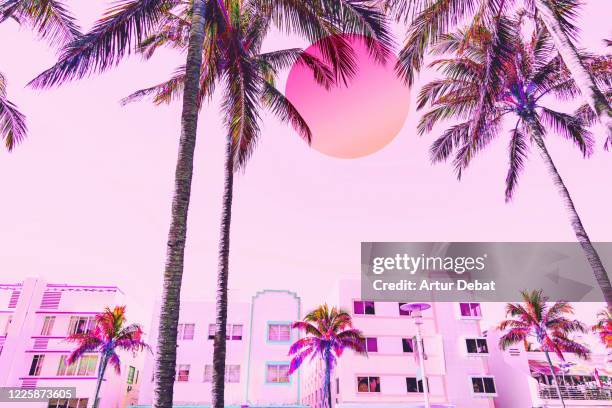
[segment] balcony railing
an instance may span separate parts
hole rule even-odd
[[[565,400],[612,400],[612,389],[606,388],[585,388],[577,386],[560,386],[561,394]],[[555,386],[539,385],[539,397],[543,399],[559,399],[559,395]]]

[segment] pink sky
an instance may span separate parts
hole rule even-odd
[[[8,78],[10,96],[28,117],[30,137],[10,155],[0,149],[1,198],[0,237],[0,266],[2,281],[17,281],[36,274],[51,281],[119,285],[129,297],[133,317],[149,324],[152,303],[160,294],[179,128],[180,104],[159,108],[145,102],[121,107],[117,101],[130,92],[165,79],[180,62],[181,56],[165,51],[146,64],[134,57],[107,74],[41,93],[23,87],[30,79],[54,62],[54,54],[28,31],[11,22],[0,25],[0,53],[3,57],[0,68]],[[574,239],[564,208],[537,155],[531,154],[513,204],[504,204],[504,181],[507,168],[507,137],[500,137],[486,153],[477,158],[460,183],[456,181],[449,165],[430,166],[427,151],[434,136],[420,138],[415,135],[416,116],[413,103],[401,133],[387,147],[368,157],[351,160],[335,159],[308,148],[290,128],[264,115],[261,141],[254,157],[236,183],[232,231],[230,289],[235,296],[249,295],[260,289],[289,289],[299,291],[307,307],[323,301],[321,288],[325,281],[346,275],[358,277],[360,241],[570,241]],[[185,298],[214,298],[218,233],[222,183],[223,131],[217,102],[205,109],[200,120],[183,287]],[[549,146],[593,241],[612,241],[612,218],[610,214],[612,155],[601,150],[601,135],[595,156],[585,161],[567,140],[549,136]],[[605,52],[601,40],[610,36],[607,0],[588,1],[579,24],[583,28],[582,43],[594,51]],[[103,1],[69,2],[85,26],[103,11]],[[307,44],[286,39],[268,40],[270,49]]]

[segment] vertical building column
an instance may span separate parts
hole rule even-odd
[[[23,283],[21,290],[3,348],[0,358],[0,386],[16,387],[21,385],[19,378],[27,374],[27,366],[30,362],[27,357],[25,351],[30,343],[36,323],[36,311],[41,300],[46,284],[44,280],[37,278],[28,278]]]

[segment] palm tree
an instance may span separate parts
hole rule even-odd
[[[273,16],[271,22],[284,31],[295,33],[312,41],[320,41],[323,56],[338,77],[345,80],[355,73],[354,56],[349,43],[338,34],[348,32],[364,35],[373,56],[381,60],[386,57],[387,49],[376,45],[392,43],[379,9],[359,0],[316,0],[312,1],[274,0],[192,0],[124,0],[111,8],[94,26],[92,30],[68,44],[56,64],[33,80],[30,85],[39,88],[46,88],[108,70],[119,63],[123,57],[133,52],[152,34],[168,21],[168,12],[178,13],[185,8],[191,19],[189,33],[182,47],[187,49],[182,100],[181,134],[175,176],[175,182],[170,229],[168,237],[155,372],[156,382],[154,408],[171,408],[175,375],[177,334],[187,224],[199,108],[200,84],[204,44],[211,34],[206,27],[216,27],[223,15],[223,8],[231,10],[231,4],[238,3]]]
[[[70,365],[75,364],[77,360],[87,353],[100,353],[100,360],[92,408],[97,408],[99,401],[98,397],[107,367],[110,363],[119,375],[121,362],[117,351],[137,352],[145,349],[150,350],[149,346],[142,340],[142,328],[137,324],[126,324],[125,306],[115,306],[112,310],[108,307],[101,313],[95,316],[95,326],[89,330],[71,335],[65,340],[78,344],[76,348],[71,352],[66,361]]]
[[[582,107],[573,115],[561,112],[547,106],[545,97],[572,98],[580,92],[561,58],[555,55],[548,31],[536,28],[529,42],[524,42],[521,36],[522,15],[512,19],[502,16],[496,20],[495,35],[485,26],[472,26],[467,29],[442,36],[432,50],[434,54],[454,53],[453,58],[441,58],[430,63],[443,73],[443,78],[425,85],[418,96],[418,110],[430,103],[431,109],[420,120],[417,131],[421,134],[430,132],[439,121],[456,118],[463,121],[449,128],[433,143],[430,151],[432,162],[446,161],[454,152],[454,166],[459,179],[475,155],[486,147],[492,139],[500,135],[506,117],[514,120],[509,140],[510,167],[506,179],[506,202],[512,199],[528,153],[528,142],[534,144],[545,164],[552,179],[569,211],[571,225],[608,304],[612,306],[612,289],[607,272],[588,236],[571,197],[547,149],[544,139],[548,131],[555,133],[574,143],[585,157],[591,155],[593,142],[587,127],[595,118],[589,107]],[[588,62],[589,70],[599,85],[610,87],[612,83],[612,69],[606,58],[587,54],[582,59]]]
[[[599,88],[596,80],[588,68],[588,62],[582,58],[575,43],[578,29],[573,23],[581,2],[577,0],[537,0],[521,2],[515,0],[485,1],[479,2],[471,0],[380,0],[383,5],[395,18],[408,24],[407,38],[400,53],[396,69],[399,75],[410,85],[415,81],[415,74],[423,65],[426,51],[467,18],[473,18],[473,23],[477,26],[485,25],[494,38],[497,34],[495,27],[500,16],[511,12],[513,6],[525,8],[531,17],[548,32],[560,57],[570,72],[584,101],[602,122],[607,130],[604,147],[607,151],[612,145],[612,111],[609,100]],[[485,71],[486,79],[491,79],[492,72]],[[477,122],[473,126],[483,126]]]
[[[0,0],[0,23],[11,19],[22,25],[30,27],[43,39],[47,40],[52,45],[61,45],[81,34],[71,14],[67,10],[61,1],[53,0],[37,1],[29,0]],[[6,79],[0,71],[0,140],[3,140],[6,148],[9,152],[27,136],[27,129],[25,117],[11,101],[7,99],[6,84]]]
[[[586,327],[581,321],[568,319],[566,315],[573,314],[573,308],[569,303],[562,301],[556,302],[551,305],[547,304],[548,298],[542,294],[542,290],[521,291],[524,304],[514,304],[510,303],[506,305],[506,316],[511,318],[501,322],[498,329],[505,332],[499,340],[499,346],[502,351],[515,344],[523,342],[529,338],[533,338],[540,346],[545,355],[555,383],[556,389],[562,404],[565,407],[559,384],[549,353],[553,352],[564,362],[564,352],[574,353],[581,358],[588,359],[590,352],[587,348],[569,337],[573,333],[586,333]]]
[[[259,121],[261,108],[268,108],[282,120],[291,123],[304,139],[310,142],[312,133],[297,110],[274,85],[277,71],[294,63],[303,64],[312,69],[314,76],[324,86],[329,87],[334,79],[334,74],[323,62],[297,48],[261,53],[262,42],[268,29],[271,17],[239,3],[234,3],[229,11],[223,3],[222,14],[218,20],[206,27],[208,34],[204,44],[201,83],[199,100],[201,104],[210,97],[219,83],[224,86],[223,109],[226,113],[226,123],[227,127],[224,188],[219,249],[216,309],[216,328],[213,353],[213,373],[212,406],[216,408],[224,407],[227,306],[229,271],[230,232],[233,195],[233,179],[235,171],[243,169],[254,149],[260,132]],[[139,51],[147,58],[151,57],[157,48],[164,45],[180,49],[184,41],[184,31],[191,25],[189,15],[169,14],[167,23],[162,26],[161,30],[144,41]],[[151,95],[155,104],[170,103],[184,85],[184,70],[179,67],[175,76],[166,82],[136,92],[122,101],[126,103]]]
[[[607,349],[612,349],[612,313],[609,309],[605,309],[600,311],[597,315],[598,320],[596,324],[592,327],[592,331],[598,335],[600,339],[601,343],[605,345]]]
[[[329,308],[326,303],[306,315],[302,321],[298,321],[293,324],[293,328],[304,331],[306,336],[298,340],[290,346],[289,355],[293,355],[288,374],[290,375],[297,370],[309,356],[311,360],[318,358],[322,359],[325,369],[324,392],[328,408],[332,408],[331,374],[338,360],[347,348],[359,354],[366,355],[366,348],[365,339],[360,331],[353,328],[352,319],[349,313],[335,307]]]

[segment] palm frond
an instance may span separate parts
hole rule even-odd
[[[260,54],[259,58],[263,62],[270,65],[275,71],[285,69],[297,65],[302,65],[310,69],[316,82],[327,89],[331,88],[335,81],[335,76],[332,70],[322,61],[318,58],[299,48],[294,48],[264,53]]]
[[[471,0],[440,0],[433,2],[429,2],[428,6],[416,17],[409,28],[407,39],[399,54],[396,70],[398,74],[407,84],[412,85],[415,80],[415,73],[421,70],[426,49],[435,43],[452,27],[462,20],[464,16],[471,15],[475,10],[477,1]]]
[[[295,107],[281,92],[268,82],[264,82],[264,89],[262,95],[262,99],[263,105],[268,107],[280,120],[288,123],[309,143],[312,141],[312,133],[306,122]]]
[[[229,135],[232,139],[233,152],[236,169],[243,168],[255,149],[260,131],[258,121],[259,121],[260,87],[258,73],[254,63],[245,58],[240,57],[236,60],[228,61],[229,65],[225,74],[226,86],[222,105],[222,109],[225,113]]]
[[[543,124],[555,130],[555,132],[571,141],[577,146],[578,146],[584,157],[587,157],[591,155],[593,151],[593,145],[594,143],[591,132],[587,129],[586,124],[580,120],[580,118],[544,107],[542,107],[540,116]]]
[[[519,176],[523,170],[525,161],[527,156],[528,147],[526,142],[524,133],[519,128],[519,123],[518,121],[512,132],[509,149],[509,169],[506,178],[506,185],[505,196],[507,202],[511,200],[517,184]]]
[[[42,39],[47,40],[52,46],[63,45],[81,35],[79,26],[77,24],[75,19],[62,2],[57,0],[6,0],[0,3],[0,21],[10,17],[16,18],[19,23],[29,25],[33,30],[37,32]]]
[[[4,87],[4,81],[0,77],[0,137],[4,142],[6,148],[9,152],[26,137],[27,131],[26,118],[11,101],[6,98],[6,93]]]
[[[125,55],[130,54],[141,41],[154,31],[170,9],[176,4],[177,0],[123,0],[116,4],[107,11],[103,18],[96,23],[91,31],[75,39],[65,46],[57,63],[32,80],[28,85],[38,88],[48,88],[68,81],[85,77],[94,73],[100,73],[118,64]]]

